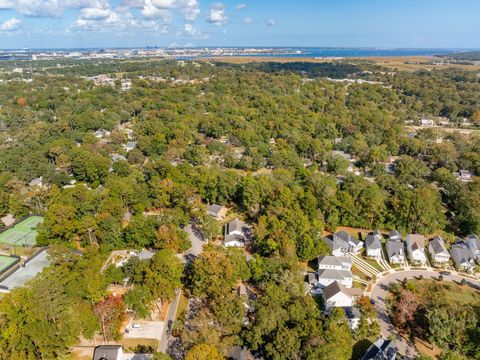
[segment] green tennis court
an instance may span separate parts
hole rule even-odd
[[[6,230],[0,234],[0,243],[6,244],[14,246],[35,246],[37,233],[36,229],[37,225],[43,221],[43,218],[39,216],[32,216],[23,220],[17,224],[12,228]]]
[[[4,270],[10,266],[11,265],[19,261],[19,259],[18,258],[2,255],[0,255],[0,274],[4,272]]]

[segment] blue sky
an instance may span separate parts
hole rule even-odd
[[[182,0],[0,0],[0,48],[120,47],[167,46],[286,46],[381,47],[480,48],[480,0],[243,0],[234,1]]]

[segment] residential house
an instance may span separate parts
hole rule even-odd
[[[104,130],[100,129],[100,130],[95,131],[95,134],[94,132],[95,137],[100,138],[98,139],[106,137],[110,135],[110,131],[106,130]]]
[[[386,248],[388,259],[391,264],[403,264],[405,261],[405,255],[404,244],[402,241],[394,240],[388,240],[386,244]]]
[[[348,320],[350,329],[352,330],[356,330],[360,324],[361,314],[360,310],[357,307],[353,306],[352,307],[348,307],[344,308],[345,313]],[[358,289],[347,289],[351,291],[356,290],[360,290]]]
[[[342,250],[343,253],[351,253],[356,254],[358,253],[362,250],[363,246],[363,242],[355,238],[345,231],[340,231],[333,234],[333,243],[337,242]]]
[[[454,172],[454,174],[457,178],[459,180],[463,182],[469,182],[473,181],[473,177],[472,173],[468,170],[459,170],[459,172]]]
[[[127,153],[128,152],[136,148],[137,144],[137,142],[135,141],[129,141],[125,144],[124,149]]]
[[[467,236],[466,241],[466,246],[471,250],[472,250],[477,260],[478,259],[480,258],[480,240],[476,235],[472,234],[471,234]]]
[[[127,158],[126,160],[125,156],[117,154],[113,154],[112,156],[111,154],[111,158],[112,162],[123,161],[127,161]]]
[[[319,256],[318,259],[318,269],[320,270],[324,269],[345,270],[351,270],[352,264],[352,263],[351,259],[346,257],[328,256]]]
[[[333,281],[332,283],[323,288],[322,296],[324,301],[325,309],[328,311],[335,307],[340,307],[344,308],[348,307],[352,307],[355,303],[356,298],[360,296],[362,293],[360,289],[352,288],[348,288],[343,285],[337,281]]]
[[[423,235],[415,234],[407,234],[406,241],[407,251],[412,262],[417,264],[424,265],[427,261],[425,253],[425,239]]]
[[[44,187],[43,182],[43,177],[41,176],[39,177],[34,179],[30,181],[28,185],[31,187]]]
[[[224,239],[223,243],[225,247],[244,247],[245,245],[245,237],[241,235],[235,234],[229,234],[224,236]]]
[[[391,230],[389,233],[388,238],[389,236],[389,240],[396,241],[402,241],[402,237],[400,233],[396,230]]]
[[[395,344],[393,340],[389,340],[382,338],[380,338],[373,344],[368,348],[360,360],[392,360],[396,359],[397,353],[397,349]]]
[[[433,127],[435,124],[434,120],[430,119],[421,119],[420,121],[420,125],[422,126],[429,127]]]
[[[339,282],[342,285],[350,289],[352,286],[353,277],[351,271],[345,270],[323,269],[318,269],[318,282],[317,287],[323,288],[329,285],[335,281]]]
[[[228,209],[224,206],[222,206],[217,204],[213,204],[209,206],[207,211],[208,215],[209,215],[219,220],[223,219],[226,215]]]
[[[123,353],[122,346],[120,345],[100,345],[95,348],[94,353],[93,360],[123,360]]]
[[[224,244],[225,246],[229,247],[233,246],[238,247],[243,247],[246,241],[250,234],[250,229],[248,225],[244,222],[238,219],[236,219],[231,221],[225,225]]]
[[[432,260],[435,264],[436,266],[440,266],[449,262],[450,256],[446,248],[443,240],[441,236],[436,236],[429,244],[429,252]]]
[[[381,243],[382,237],[381,232],[377,230],[376,230],[371,234],[367,235],[367,236],[365,240],[365,244],[366,252],[367,256],[374,258],[381,258],[382,256],[382,247]]]
[[[467,248],[467,246],[461,246],[463,245],[458,243],[453,245],[450,251],[451,258],[456,268],[460,270],[471,272],[475,269],[475,255],[471,249]]]

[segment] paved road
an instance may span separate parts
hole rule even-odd
[[[171,336],[168,330],[170,321],[173,322],[178,308],[180,298],[182,291],[181,289],[175,289],[176,297],[169,306],[168,309],[164,327],[160,337],[160,341],[158,351],[165,353],[168,347],[169,339],[170,341]]]
[[[375,305],[382,334],[386,338],[393,336],[397,338],[396,342],[399,352],[409,358],[413,358],[416,353],[414,345],[408,340],[398,335],[395,331],[388,317],[386,305],[384,301],[388,294],[388,290],[389,284],[401,281],[405,278],[410,279],[421,275],[425,278],[438,278],[440,274],[434,271],[420,270],[408,270],[392,273],[387,275],[378,280],[374,286],[371,293],[371,299],[375,300]],[[443,275],[444,280],[460,282],[463,278],[467,281],[467,285],[480,290],[480,281],[459,275],[453,274],[448,275]]]

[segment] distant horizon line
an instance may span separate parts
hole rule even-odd
[[[431,50],[468,51],[480,51],[480,48],[456,47],[396,47],[374,46],[286,46],[260,46],[238,45],[226,46],[220,45],[202,46],[204,45],[194,46],[168,46],[146,45],[144,46],[128,46],[124,47],[114,46],[101,47],[103,46],[81,47],[61,47],[31,48],[27,47],[11,48],[0,48],[0,51],[45,51],[78,50],[127,50],[144,49],[148,50],[155,49],[164,49],[168,50],[179,49],[271,49],[338,49],[381,50]]]

